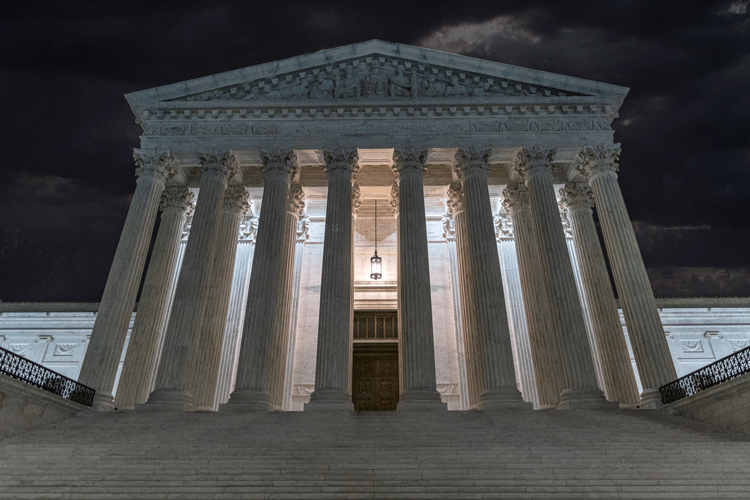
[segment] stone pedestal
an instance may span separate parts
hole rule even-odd
[[[398,242],[400,339],[399,350],[401,381],[401,392],[398,405],[398,410],[447,410],[447,405],[441,401],[436,385],[435,364],[430,283],[424,197],[423,177],[427,150],[417,151],[412,146],[401,150],[394,150],[394,171],[398,179]]]
[[[661,398],[657,388],[678,378],[669,350],[650,284],[617,180],[617,161],[620,151],[619,145],[599,145],[595,147],[587,147],[579,154],[580,170],[588,177],[595,200],[603,235],[642,385],[641,406],[653,408],[661,406]]]
[[[561,394],[558,408],[563,409],[596,407],[609,405],[597,384],[594,366],[588,342],[585,323],[576,286],[574,275],[566,244],[552,181],[552,161],[556,150],[535,147],[530,149],[521,148],[516,159],[516,168],[526,183],[538,238],[541,261],[553,320],[559,339],[565,387]]]
[[[141,295],[138,311],[136,316],[119,382],[115,403],[119,409],[130,408],[137,404],[145,403],[151,390],[161,347],[168,314],[169,293],[176,279],[176,268],[182,230],[187,211],[192,211],[194,195],[185,187],[169,186],[163,192],[160,205],[162,212],[161,220]]]
[[[603,377],[605,394],[609,400],[628,406],[635,406],[639,401],[637,388],[633,374],[626,342],[620,323],[619,315],[593,219],[591,209],[593,202],[591,191],[587,183],[567,183],[561,191],[561,202],[567,212],[576,249],[576,254],[592,325],[592,352],[599,361]]]
[[[465,241],[458,240],[458,252],[465,254],[467,281],[465,305],[465,333],[473,338],[471,355],[479,365],[480,384],[477,404],[478,409],[500,408],[510,406],[526,407],[516,384],[509,326],[502,283],[502,277],[494,229],[494,225],[487,181],[489,149],[471,148],[458,150],[456,157],[457,163],[454,171],[459,178],[462,187],[465,209]]]
[[[558,336],[552,318],[538,243],[537,233],[526,187],[521,182],[507,185],[503,193],[505,210],[512,217],[520,279],[536,383],[539,409],[547,409],[556,408],[559,403],[559,394],[564,388],[564,381]]]
[[[209,292],[202,327],[199,335],[191,350],[189,361],[190,367],[188,389],[193,396],[193,405],[196,409],[213,410],[219,372],[219,366],[231,291],[231,282],[235,261],[238,233],[240,221],[248,207],[248,194],[244,186],[230,186],[225,191],[222,211],[219,222],[210,279],[208,284]]]
[[[203,170],[201,177],[199,194],[182,265],[177,283],[160,363],[158,368],[155,387],[143,409],[161,409],[192,410],[193,397],[189,390],[191,367],[191,353],[203,327],[204,317],[209,296],[216,242],[224,195],[228,182],[238,171],[238,159],[232,151],[221,152],[213,151],[197,151]]]
[[[305,407],[305,411],[316,410],[353,410],[349,378],[352,360],[352,298],[353,276],[352,245],[352,180],[357,168],[358,155],[356,151],[337,150],[324,152],[328,179],[328,190],[321,288],[315,383],[315,389]]]
[[[152,234],[160,198],[166,182],[174,173],[175,160],[168,152],[136,149],[134,153],[136,164],[137,185],[99,307],[86,355],[84,359],[78,381],[96,390],[93,408],[101,411],[114,410],[114,385],[145,262]]]
[[[291,177],[296,169],[296,157],[293,151],[283,151],[276,148],[269,151],[260,151],[263,162],[264,190],[256,246],[250,280],[235,386],[227,404],[220,406],[220,410],[233,411],[255,410],[270,411],[274,409],[272,380],[277,369],[277,355],[286,333],[283,329],[289,323],[283,315],[290,291],[286,284],[290,245],[286,241],[288,235],[285,230],[287,219],[288,200]]]

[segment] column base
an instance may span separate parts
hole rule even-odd
[[[637,407],[640,409],[659,409],[664,406],[661,398],[661,394],[657,388],[653,388],[649,389],[645,389],[641,394],[640,398],[640,402]]]
[[[447,404],[441,401],[440,395],[436,389],[412,389],[401,392],[397,406],[397,411],[447,411]]]
[[[219,411],[224,412],[250,412],[254,411],[267,412],[274,411],[274,406],[271,401],[271,396],[267,391],[255,389],[238,389],[231,393],[228,403],[219,405]]]
[[[136,405],[135,408],[138,411],[180,411],[187,412],[195,410],[192,403],[193,397],[188,391],[165,388],[160,388],[153,391],[149,396],[148,401],[144,404]]]
[[[600,389],[592,387],[567,389],[562,392],[560,396],[560,402],[557,408],[559,410],[584,409],[618,409],[619,405],[606,400],[603,393]]]
[[[93,399],[92,408],[93,410],[102,412],[115,411],[116,409],[114,402],[114,396],[109,393],[101,391],[96,391]]]
[[[496,410],[512,409],[533,410],[533,403],[528,403],[523,401],[521,393],[517,389],[509,388],[498,388],[496,389],[490,389],[483,391],[480,395],[476,409],[481,411]]]
[[[346,390],[332,389],[317,389],[310,395],[310,401],[304,405],[304,411],[354,411],[351,395]]]

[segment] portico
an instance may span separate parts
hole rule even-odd
[[[353,316],[354,310],[396,310],[398,319],[399,411],[518,408],[590,408],[615,404],[657,406],[659,386],[677,378],[657,310],[616,178],[619,149],[610,126],[627,92],[626,88],[375,40],[127,95],[143,134],[136,155],[138,183],[79,378],[97,391],[97,408],[132,407],[144,409],[258,411],[301,409],[308,411],[352,410]],[[643,388],[639,397],[591,210],[598,214]],[[147,277],[132,338],[115,402],[114,383],[131,313],[144,269]],[[369,280],[369,257],[375,244],[373,210],[378,201],[378,249],[383,261],[383,280]],[[146,256],[160,201],[163,213],[152,258],[146,268]]]

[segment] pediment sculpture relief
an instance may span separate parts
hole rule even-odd
[[[519,82],[419,64],[392,62],[381,63],[381,58],[371,58],[368,62],[360,61],[279,76],[201,93],[177,99],[184,101],[230,100],[330,99],[391,98],[440,97],[482,97],[494,95],[551,97],[580,94],[539,87]]]

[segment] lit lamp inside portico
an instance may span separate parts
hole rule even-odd
[[[374,230],[375,248],[374,255],[370,258],[371,264],[371,271],[370,278],[374,280],[379,280],[382,276],[382,259],[378,256],[377,251],[377,200],[375,200],[375,220],[374,224],[375,232]]]

